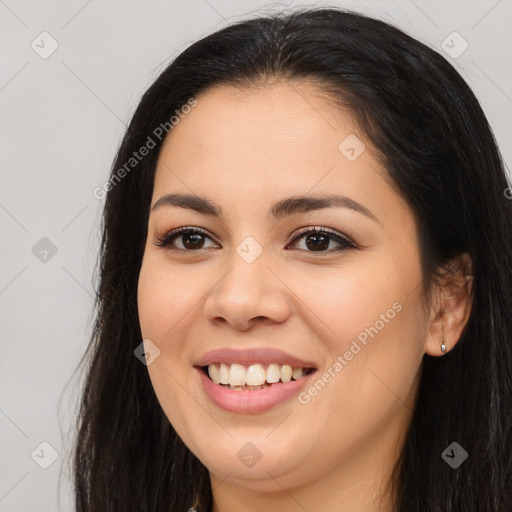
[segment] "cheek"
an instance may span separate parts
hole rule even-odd
[[[413,385],[422,359],[426,328],[421,297],[422,289],[416,285],[422,279],[418,260],[410,257],[406,263],[400,258],[383,257],[379,260],[373,255],[371,264],[342,269],[336,274],[331,272],[328,279],[304,279],[295,281],[298,296],[306,298],[302,315],[309,317],[313,329],[329,351],[331,362],[326,369],[325,380],[332,393],[323,393],[326,407],[337,408],[342,400],[349,411],[358,411],[361,416],[378,411],[373,405],[378,398],[382,404],[389,404],[396,399],[395,394],[405,399]],[[324,388],[320,382],[316,389],[311,389],[311,395],[316,396]]]
[[[138,287],[138,311],[141,330],[143,337],[153,339],[163,344],[166,337],[170,332],[187,314],[196,302],[200,291],[185,280],[182,274],[148,258],[144,260],[139,276]]]
[[[197,416],[197,411],[193,411],[193,404],[188,393],[183,390],[188,387],[186,383],[187,375],[184,371],[183,361],[187,359],[183,344],[179,341],[186,339],[186,332],[189,328],[187,313],[192,314],[191,310],[197,301],[198,290],[193,290],[180,273],[170,270],[167,266],[146,255],[140,271],[138,285],[138,312],[142,338],[151,340],[160,350],[158,357],[147,368],[152,385],[158,400],[167,417],[176,430],[183,432],[189,431],[191,427],[184,418],[189,415],[193,417]]]
[[[185,273],[178,268],[174,268],[150,254],[145,256],[139,276],[138,287],[138,312],[142,338],[151,340],[159,349],[159,355],[153,364],[147,366],[155,391],[165,410],[173,410],[177,404],[177,400],[182,398],[183,385],[188,389],[190,376],[191,346],[186,341],[197,322],[197,314],[198,300],[207,292],[207,282],[196,279],[187,279]],[[189,400],[183,400],[182,407],[186,407]],[[184,398],[190,398],[185,392]],[[204,291],[200,286],[204,283]]]
[[[292,279],[294,291],[301,300],[303,307],[301,314],[308,318],[316,334],[321,334],[323,340],[339,353],[345,352],[350,347],[350,342],[360,334],[363,341],[365,329],[376,323],[379,331],[393,323],[404,296],[403,289],[402,276],[396,276],[395,280],[388,278],[394,270],[375,264],[341,268],[337,271],[320,269],[316,276],[312,275],[305,276],[298,274]]]
[[[394,293],[389,293],[372,304],[367,304],[368,308],[364,314],[355,312],[352,318],[348,316],[338,320],[339,332],[343,332],[333,343],[333,351],[336,357],[336,362],[329,370],[336,375],[332,380],[333,384],[324,396],[322,407],[331,412],[333,420],[356,438],[360,436],[372,436],[374,431],[381,425],[392,421],[407,409],[412,410],[418,375],[423,357],[423,343],[425,335],[425,327],[422,317],[422,309],[420,297],[416,295],[404,297]],[[353,424],[358,425],[355,431]]]

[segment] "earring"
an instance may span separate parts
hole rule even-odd
[[[446,346],[444,338],[444,325],[442,325],[442,333],[441,350],[444,355],[446,352]]]
[[[444,355],[446,352],[446,346],[444,338],[444,326],[442,323],[443,334],[442,332],[441,350]],[[456,295],[449,297],[444,297],[445,300],[451,299]]]

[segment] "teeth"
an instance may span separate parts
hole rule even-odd
[[[304,375],[303,369],[301,368],[294,368],[292,372],[292,376],[294,380],[298,380],[300,378]]]
[[[260,364],[255,364],[248,367],[246,372],[245,379],[245,384],[252,386],[259,386],[264,384],[266,379],[266,372]]]
[[[229,382],[229,368],[226,364],[222,364],[220,365],[219,376],[219,383],[222,384],[228,384]]]
[[[275,383],[279,382],[281,376],[279,366],[278,364],[269,364],[266,371],[266,381],[269,383]]]
[[[229,371],[229,384],[232,386],[238,385],[242,385],[246,384],[246,374],[245,367],[239,364],[231,364]]]
[[[286,383],[291,381],[292,376],[293,372],[292,367],[288,365],[282,365],[281,368],[281,378],[282,382]]]
[[[305,369],[299,367],[293,368],[289,365],[280,365],[273,363],[268,365],[266,371],[262,364],[254,364],[247,367],[239,364],[210,364],[208,367],[208,374],[213,382],[217,384],[228,385],[231,387],[240,386],[265,387],[267,383],[270,384],[281,382],[286,383],[292,380],[297,380],[306,375]]]
[[[208,373],[211,379],[215,384],[219,384],[220,382],[220,371],[217,365],[212,364],[208,366]]]

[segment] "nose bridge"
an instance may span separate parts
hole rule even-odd
[[[223,276],[210,291],[205,304],[205,313],[211,320],[217,317],[221,317],[234,325],[246,326],[252,318],[263,317],[270,318],[277,322],[281,323],[287,315],[288,308],[285,294],[280,291],[282,284],[267,267],[271,267],[270,251],[266,249],[253,237],[247,236],[238,245],[234,246],[226,259],[225,271],[221,272]]]
[[[257,301],[259,296],[265,289],[269,292],[269,283],[264,286],[262,286],[267,280],[269,272],[265,265],[269,265],[268,251],[264,250],[263,246],[251,236],[247,236],[238,245],[234,246],[226,260],[228,272],[219,283],[217,289],[217,295],[223,294],[225,300],[230,300],[234,304],[242,304],[246,302],[253,304]]]

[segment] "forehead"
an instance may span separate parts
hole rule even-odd
[[[224,86],[217,86],[196,97],[197,103],[172,129],[164,142],[157,165],[154,189],[154,199],[171,192],[189,193],[215,198],[216,202],[232,204],[240,197],[247,204],[247,199],[272,202],[285,196],[336,192],[373,205],[376,210],[389,210],[389,201],[401,201],[388,184],[385,170],[375,156],[370,142],[365,140],[349,112],[342,108],[314,85],[294,82],[279,82],[257,88],[243,89]]]
[[[269,171],[277,178],[273,171],[280,170],[281,177],[292,164],[295,177],[303,169],[329,169],[340,155],[338,146],[347,136],[358,131],[348,112],[343,112],[316,87],[306,84],[280,82],[253,89],[243,89],[224,86],[213,87],[197,97],[197,105],[181,118],[165,139],[157,171],[161,170],[162,163],[186,168],[190,172],[206,165],[210,173],[219,166],[232,176],[264,176]]]
[[[312,84],[296,82],[278,82],[255,88],[237,88],[225,86],[216,86],[197,96],[197,106],[174,127],[166,142],[172,144],[173,139],[187,135],[192,131],[197,135],[198,143],[218,143],[225,142],[242,144],[248,142],[257,150],[267,146],[280,148],[284,144],[307,142],[316,137],[325,137],[328,133],[332,134],[346,130],[353,132],[357,130],[348,110],[343,112],[326,94]],[[235,125],[238,130],[232,130]],[[280,139],[275,139],[276,134]]]

